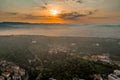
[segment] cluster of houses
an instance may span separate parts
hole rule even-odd
[[[93,61],[100,61],[110,63],[111,61],[108,54],[104,54],[100,55],[96,55],[84,56],[83,59],[85,59]]]
[[[85,59],[93,61],[99,61],[106,62],[111,64],[115,64],[119,66],[120,66],[120,61],[114,61],[110,60],[109,55],[107,54],[104,54],[100,55],[94,55],[88,56],[84,56],[83,59]],[[105,80],[120,80],[120,70],[114,70],[113,73],[112,73],[108,75],[108,79]],[[103,80],[105,79],[101,79],[103,78],[99,75],[96,75],[95,78],[97,78],[93,80]]]
[[[106,76],[108,77],[104,78],[99,74],[94,74],[94,79],[92,80],[120,80],[120,70],[114,70],[113,73],[112,73]]]
[[[8,62],[4,60],[5,61],[0,61],[0,80],[26,80],[24,79],[26,74],[25,70],[21,68],[15,64],[11,62]]]
[[[113,73],[108,75],[108,80],[120,80],[120,70],[114,70]]]
[[[55,46],[54,45],[50,46],[50,49],[48,51],[48,53],[52,54],[56,54],[60,52],[67,53],[69,50],[69,48],[61,46]]]
[[[112,61],[112,63],[118,65],[120,68],[120,61]]]

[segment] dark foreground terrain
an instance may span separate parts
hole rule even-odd
[[[22,67],[28,72],[29,76],[29,80],[68,80],[79,79],[92,80],[94,76],[92,75],[97,74],[101,74],[105,79],[106,75],[112,73],[112,71],[119,68],[118,66],[110,63],[107,63],[99,61],[94,61],[83,59],[84,56],[98,55],[105,54],[109,55],[111,61],[120,61],[120,39],[105,38],[83,37],[56,37],[36,36],[1,36],[0,39],[0,58],[1,60],[5,60],[13,62]]]

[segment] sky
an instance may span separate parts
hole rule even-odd
[[[120,23],[120,4],[119,6],[120,0],[0,0],[0,22],[21,22],[38,23]]]

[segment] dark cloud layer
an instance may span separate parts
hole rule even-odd
[[[23,14],[23,18],[26,19],[42,19],[46,17],[44,16],[37,16],[29,14]]]
[[[69,13],[66,13],[62,14],[61,13],[59,17],[63,19],[76,19],[83,16],[87,16],[85,14],[81,14],[77,12],[73,12]]]
[[[0,11],[0,14],[8,15],[13,16],[18,15],[20,13],[14,12],[8,12]]]
[[[85,13],[73,12],[61,14],[60,13],[59,17],[66,20],[70,19],[71,20],[78,19],[78,18],[90,15],[94,14],[97,10],[93,10],[95,11],[87,11],[86,15]]]
[[[14,12],[7,12],[8,15],[18,15],[20,13]]]
[[[79,3],[83,3],[83,1],[82,0],[78,0],[75,2]]]

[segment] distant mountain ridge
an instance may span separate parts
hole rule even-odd
[[[0,24],[8,24],[12,25],[19,24],[31,24],[31,23],[19,22],[0,22]]]
[[[0,22],[0,25],[58,25],[56,24],[61,25],[65,24],[63,23],[64,24],[61,23],[35,23],[23,22]]]
[[[87,23],[83,24],[79,23],[74,24],[73,22],[73,24],[69,23],[71,24],[65,23],[36,23],[22,22],[0,22],[0,28],[2,24],[3,25],[71,25],[69,26],[73,25],[71,26],[78,25],[94,25],[98,26],[102,27],[100,26],[110,27],[115,26],[116,27],[120,27],[120,24],[91,24]]]

